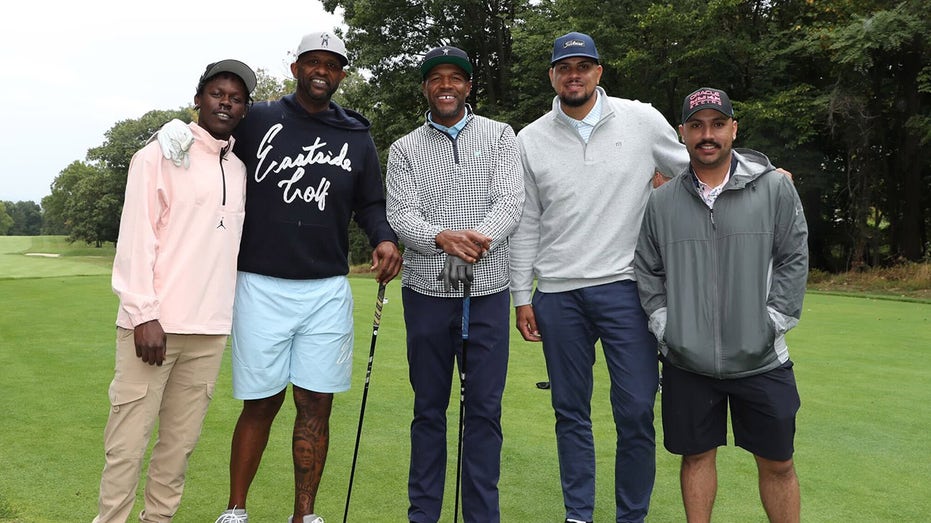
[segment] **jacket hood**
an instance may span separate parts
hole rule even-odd
[[[294,92],[285,96],[281,100],[282,104],[290,111],[307,118],[315,119],[326,125],[336,128],[351,131],[368,131],[371,126],[370,122],[358,112],[344,108],[332,101],[330,101],[328,110],[316,113],[309,113],[297,102]]]
[[[758,178],[767,172],[775,170],[775,168],[766,155],[755,150],[739,148],[734,148],[733,153],[737,160],[737,166],[732,179],[737,179],[733,182],[742,186]]]

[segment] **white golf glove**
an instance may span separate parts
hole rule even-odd
[[[161,127],[156,133],[156,136],[162,151],[164,157],[172,162],[175,166],[179,167],[183,166],[186,170],[190,165],[189,150],[194,140],[193,135],[187,124],[177,119],[172,119]]]

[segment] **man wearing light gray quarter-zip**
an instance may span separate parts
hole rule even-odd
[[[557,446],[566,522],[592,522],[595,499],[595,448],[590,417],[596,342],[601,341],[611,381],[610,397],[617,434],[615,470],[616,522],[642,522],[646,516],[655,475],[655,440],[653,409],[658,380],[656,341],[647,328],[647,320],[639,301],[632,263],[643,211],[654,183],[655,173],[674,174],[685,168],[689,158],[663,115],[648,104],[609,96],[599,85],[603,69],[593,40],[587,34],[572,32],[555,39],[549,76],[556,93],[552,110],[517,133],[525,174],[526,201],[519,228],[512,238],[511,291],[516,311],[517,327],[525,341],[542,342],[556,420]]]

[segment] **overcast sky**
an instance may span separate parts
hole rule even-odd
[[[305,33],[333,29],[341,23],[341,17],[328,14],[317,0],[264,0],[246,3],[218,3],[193,0],[157,0],[149,3],[136,0],[89,0],[72,2],[22,2],[3,16],[0,26],[0,98],[4,106],[0,123],[0,201],[32,200],[40,204],[57,174],[75,160],[85,160],[87,150],[102,144],[105,133],[118,121],[138,118],[152,109],[169,110],[192,104],[197,81],[208,63],[227,58],[240,59],[255,69],[263,68],[276,77],[289,77],[289,53],[294,51]]]

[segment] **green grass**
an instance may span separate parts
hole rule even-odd
[[[809,293],[801,325],[789,335],[802,401],[798,424],[796,461],[802,488],[803,522],[922,522],[931,514],[929,440],[931,429],[931,305]],[[103,461],[101,439],[108,408],[107,388],[112,375],[116,299],[110,291],[108,264],[73,256],[37,260],[21,252],[67,252],[72,246],[57,240],[0,237],[0,446],[0,522],[88,521],[95,515],[98,480]],[[379,335],[350,512],[350,522],[387,522],[406,520],[406,480],[412,395],[407,381],[400,285],[392,281]],[[533,385],[546,377],[540,346],[521,341],[514,330],[504,409],[505,438],[501,483],[502,520],[508,523],[561,522],[563,511],[556,464],[552,414],[546,393]],[[231,398],[228,352],[200,442],[191,460],[183,502],[175,520],[180,523],[211,523],[226,504],[229,439],[241,404]],[[370,278],[351,278],[356,300],[356,352],[353,390],[337,396],[332,418],[330,453],[316,508],[331,521],[341,521],[370,340],[376,285]],[[279,416],[249,500],[250,519],[257,522],[285,522],[292,505],[290,434],[293,410],[289,401]],[[749,454],[732,446],[719,450],[719,490],[715,521],[765,522],[758,498],[754,463]],[[613,521],[613,433],[603,358],[598,357],[593,408],[598,460],[597,522]],[[678,487],[678,459],[664,451],[658,422],[657,476],[649,522],[684,521]],[[451,521],[457,394],[455,390],[450,411],[450,462],[445,521]]]
[[[0,236],[0,279],[21,278],[99,275],[109,275],[112,265],[114,250],[112,243],[100,248],[90,246],[82,242],[68,243],[64,236],[42,236],[34,237],[12,236]]]

